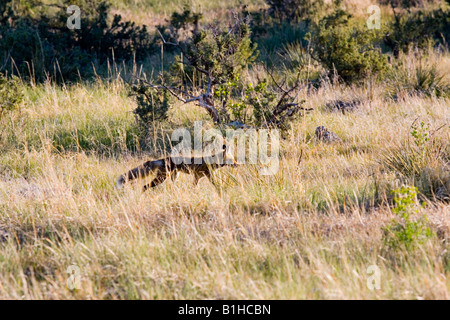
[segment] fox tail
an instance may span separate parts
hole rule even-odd
[[[123,188],[123,187],[126,182],[134,180],[139,178],[143,178],[147,177],[150,173],[163,166],[164,166],[164,161],[160,160],[155,160],[157,161],[149,161],[135,168],[120,176],[116,181],[116,188],[119,189]]]

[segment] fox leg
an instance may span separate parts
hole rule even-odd
[[[143,189],[144,192],[150,188],[153,188],[158,185],[162,183],[166,180],[168,176],[167,173],[160,171],[159,171],[156,177],[151,183],[144,186]]]
[[[210,172],[208,171],[204,172],[195,172],[194,175],[194,184],[197,185],[199,180],[204,177],[206,177],[210,180],[211,179]]]
[[[176,172],[172,172],[170,176],[171,176],[172,181],[175,182],[178,176],[178,172],[174,171]]]

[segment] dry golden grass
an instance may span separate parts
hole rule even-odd
[[[171,15],[174,11],[182,12],[186,6],[195,11],[203,14],[203,21],[209,23],[222,18],[230,14],[233,10],[235,11],[242,6],[246,5],[249,10],[258,10],[266,5],[264,0],[239,0],[217,1],[193,0],[167,0],[163,1],[155,0],[148,1],[138,0],[122,1],[124,0],[113,0],[113,13],[118,13],[126,20],[130,20],[140,24],[144,24],[148,26],[153,27],[166,24],[166,20],[170,19]]]
[[[336,299],[449,299],[449,259],[450,205],[431,201],[420,213],[429,216],[430,226],[437,235],[414,251],[395,251],[384,246],[382,229],[393,219],[389,191],[399,185],[395,173],[386,169],[382,162],[384,151],[394,148],[410,136],[410,126],[417,117],[435,128],[448,124],[440,133],[445,141],[449,141],[449,99],[411,97],[396,101],[385,98],[382,83],[374,89],[373,99],[368,100],[365,88],[330,85],[300,95],[314,111],[294,123],[286,139],[282,141],[280,169],[275,176],[259,176],[257,166],[244,165],[217,171],[214,185],[205,179],[193,187],[191,175],[181,175],[175,183],[170,182],[143,194],[138,183],[119,191],[112,187],[117,176],[149,157],[162,156],[162,150],[139,151],[135,121],[133,114],[134,102],[128,98],[122,80],[64,87],[49,84],[27,88],[21,111],[2,118],[0,166],[0,299],[27,299],[171,299]],[[192,120],[205,117],[201,108],[175,106],[171,116],[177,125],[192,125]],[[344,114],[327,110],[324,105],[333,100],[360,98],[363,102],[357,111]],[[342,142],[331,144],[316,143],[313,138],[314,128],[323,124],[341,137]],[[367,286],[367,267],[377,265],[381,271],[381,290],[370,290]],[[81,284],[78,290],[69,290],[67,268],[74,264],[81,270]],[[441,59],[448,62],[448,54]]]
[[[175,127],[192,127],[195,120],[204,120],[205,127],[212,127],[207,115],[200,107],[175,104],[170,111],[170,123],[156,124],[143,146],[132,110],[137,106],[128,96],[124,81],[116,80],[60,86],[54,84],[24,85],[25,99],[19,110],[0,117],[0,299],[422,299],[450,299],[450,203],[429,198],[419,214],[427,216],[434,237],[413,250],[391,248],[385,244],[383,229],[395,219],[391,191],[406,183],[413,183],[386,163],[386,157],[399,155],[405,143],[411,143],[411,126],[414,121],[424,121],[432,130],[441,128],[436,134],[448,154],[450,141],[450,99],[404,94],[395,100],[387,96],[388,81],[379,83],[372,88],[325,83],[318,89],[302,90],[299,95],[313,111],[295,121],[281,144],[280,169],[274,176],[260,176],[258,164],[217,170],[212,183],[203,178],[195,187],[192,176],[182,174],[175,183],[170,181],[143,194],[140,182],[120,190],[113,188],[117,176],[146,160],[167,156],[167,137]],[[113,10],[130,20],[152,26],[163,23],[173,11],[182,9],[184,1],[130,1],[113,1]],[[400,58],[412,73],[419,64],[436,65],[445,82],[450,80],[450,54],[445,51],[430,51],[421,56],[413,52]],[[228,14],[239,1],[213,2],[194,0],[189,3],[205,14],[206,23]],[[450,190],[450,163],[424,157],[418,170],[437,172]],[[323,125],[336,133],[342,141],[328,144],[314,140],[315,127]],[[343,113],[329,110],[326,105],[335,100],[362,101],[356,111]],[[345,5],[359,18],[367,17],[368,0],[344,0]],[[380,270],[380,289],[370,290],[368,267],[376,265]],[[69,268],[74,266],[80,270],[81,282],[75,291],[68,288]],[[243,77],[252,82],[268,76],[264,68],[255,66]],[[251,11],[264,5],[264,0],[247,0]],[[308,73],[322,71],[315,65],[308,65]],[[388,7],[382,7],[382,18],[392,14]],[[160,64],[155,58],[148,67]],[[299,45],[291,45],[294,55]]]

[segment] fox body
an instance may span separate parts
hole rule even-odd
[[[174,180],[175,180],[179,172],[190,173],[194,173],[195,183],[197,183],[200,178],[205,177],[210,178],[212,170],[228,165],[236,165],[233,156],[228,153],[226,145],[223,145],[223,150],[219,153],[210,157],[192,157],[188,158],[178,157],[168,157],[152,161],[148,161],[120,176],[117,180],[116,187],[121,188],[126,182],[141,178],[145,178],[151,173],[156,173],[156,177],[149,184],[145,185],[143,191],[156,186],[162,183],[170,176]]]

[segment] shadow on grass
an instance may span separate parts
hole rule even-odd
[[[40,241],[52,243],[61,243],[66,240],[68,241],[77,240],[84,240],[88,238],[93,234],[98,232],[98,230],[94,225],[88,226],[80,222],[74,221],[67,223],[67,221],[62,220],[58,221],[53,221],[46,223],[42,223],[34,225],[30,223],[25,223],[21,225],[13,224],[6,226],[0,226],[0,243],[12,242],[19,246],[19,247],[24,245],[35,244]]]

